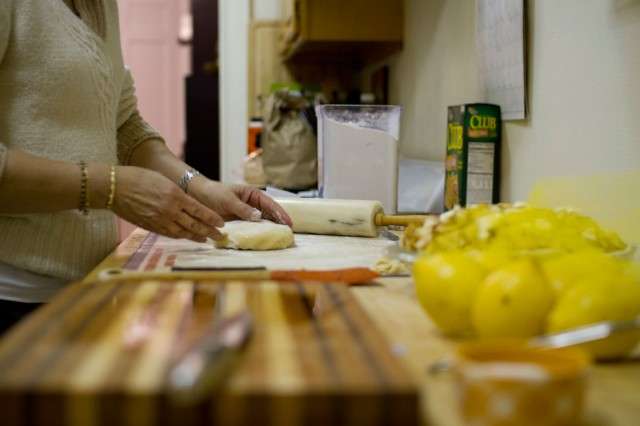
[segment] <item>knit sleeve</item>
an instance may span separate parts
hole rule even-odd
[[[157,139],[164,140],[160,133],[148,124],[141,116],[138,110],[134,82],[128,67],[125,71],[125,76],[121,94],[117,118],[118,134],[118,159],[121,164],[129,164],[132,152],[141,143],[150,139]]]

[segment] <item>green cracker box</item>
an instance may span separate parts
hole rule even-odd
[[[444,198],[445,210],[449,210],[458,205],[462,207],[469,205],[481,203],[497,203],[499,199],[499,184],[501,128],[501,114],[499,105],[475,103],[448,107],[448,119],[445,175],[445,189]]]

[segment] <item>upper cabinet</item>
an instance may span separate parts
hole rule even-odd
[[[358,63],[362,65],[381,60],[401,50],[403,35],[403,0],[283,0],[283,14],[284,24],[281,37],[280,53],[283,60],[290,62],[317,60],[346,61]]]

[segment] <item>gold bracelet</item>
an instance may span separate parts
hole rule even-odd
[[[88,215],[90,205],[89,192],[89,176],[88,167],[84,161],[79,164],[81,168],[82,177],[81,184],[80,201],[78,210],[86,215]]]
[[[116,177],[115,168],[114,164],[110,164],[110,189],[108,198],[107,209],[110,210],[112,209],[115,196],[116,188]]]

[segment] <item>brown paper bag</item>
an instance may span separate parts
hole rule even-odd
[[[266,105],[261,142],[263,168],[268,184],[278,188],[299,190],[313,188],[317,183],[317,140],[312,125],[305,114],[310,108],[310,102],[301,96],[292,95],[285,90],[280,90],[275,92],[269,97]]]

